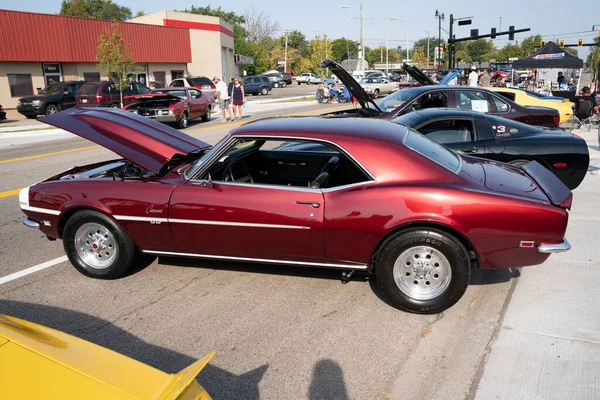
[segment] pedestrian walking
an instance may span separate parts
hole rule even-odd
[[[227,112],[229,115],[229,119],[233,120],[234,119],[232,111],[230,107],[230,98],[227,84],[218,77],[214,77],[214,81],[216,85],[217,100],[222,114],[222,122],[227,122]]]
[[[478,79],[479,77],[477,73],[476,68],[475,66],[471,66],[471,71],[468,76],[467,85],[468,86],[473,87],[477,87],[478,85]]]
[[[233,109],[233,113],[234,119],[242,119],[242,106],[245,102],[245,98],[244,87],[242,86],[239,78],[235,78],[233,88],[232,86]]]
[[[481,87],[490,87],[491,79],[491,77],[488,69],[484,69],[481,74],[479,79]]]

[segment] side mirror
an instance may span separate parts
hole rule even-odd
[[[199,186],[213,188],[214,186],[210,173],[208,173],[206,179],[199,182],[198,184]]]

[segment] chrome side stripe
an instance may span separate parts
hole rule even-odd
[[[353,264],[349,265],[345,264],[327,263],[322,263],[298,261],[291,261],[241,257],[224,256],[189,253],[183,253],[162,251],[146,250],[141,251],[146,254],[150,254],[160,256],[187,257],[209,259],[224,260],[239,261],[265,263],[304,266],[325,267],[330,268],[351,269],[366,270],[368,265],[362,264]]]
[[[150,222],[168,222],[168,218],[160,218],[144,217],[130,216],[118,215],[114,215],[113,217],[118,220],[129,221]]]
[[[231,226],[254,227],[266,228],[289,229],[310,229],[310,227],[293,225],[266,224],[256,223],[233,222],[221,221],[196,220],[184,219],[173,219],[169,218],[168,221],[171,223],[196,224],[201,225],[210,225]]]
[[[59,210],[54,210],[43,208],[34,207],[22,204],[20,205],[21,209],[26,211],[30,211],[40,213],[53,215],[57,215],[61,214]]]

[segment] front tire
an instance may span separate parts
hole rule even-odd
[[[377,99],[378,98],[380,93],[379,89],[375,89],[373,93],[373,98]]]
[[[212,115],[211,112],[211,106],[207,106],[206,112],[203,114],[201,118],[203,122],[207,122],[210,121]]]
[[[180,117],[178,121],[177,122],[177,128],[179,129],[183,129],[187,128],[188,124],[188,120],[187,113],[185,110],[184,112],[182,112]]]
[[[121,277],[131,268],[136,258],[136,247],[129,235],[119,225],[106,215],[92,210],[86,210],[75,213],[67,222],[64,229],[63,242],[65,251],[70,261],[77,270],[87,276],[102,279],[115,279]]]
[[[45,111],[45,115],[50,115],[59,112],[60,110],[57,105],[53,104],[49,104],[46,108]]]
[[[377,257],[375,275],[378,286],[391,305],[402,310],[422,314],[430,314],[442,312],[456,303],[464,294],[469,283],[470,275],[470,260],[467,252],[463,245],[453,236],[441,231],[430,229],[414,229],[393,235],[384,245]]]

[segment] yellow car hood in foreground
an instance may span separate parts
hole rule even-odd
[[[211,398],[195,380],[195,376],[201,371],[214,355],[214,351],[177,374],[168,374],[120,354],[86,341],[53,329],[8,316],[0,315],[0,399],[19,400],[17,399],[104,400],[136,399],[145,400],[207,400]]]

